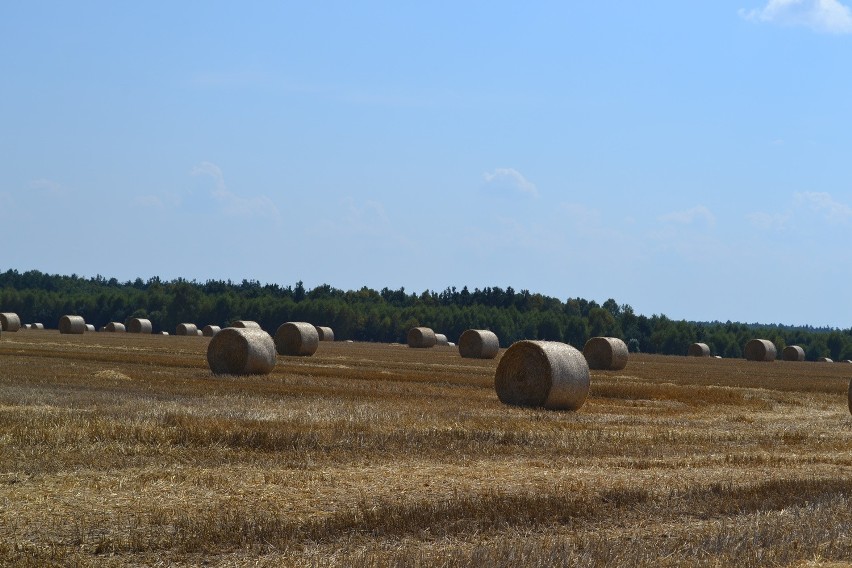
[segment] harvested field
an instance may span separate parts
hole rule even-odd
[[[209,338],[121,334],[60,335],[56,330],[34,334],[2,334],[0,350],[0,565],[122,566],[126,565],[329,566],[492,566],[827,565],[852,558],[852,418],[848,409],[849,365],[777,361],[772,364],[633,354],[623,371],[591,371],[591,394],[579,412],[563,412],[505,406],[494,392],[495,359],[462,359],[455,350],[415,349],[379,344],[322,342],[312,358],[280,358],[269,376],[212,376],[205,357]]]

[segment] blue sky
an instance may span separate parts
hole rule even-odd
[[[852,155],[852,4],[833,0],[722,0],[715,2],[429,2],[144,2],[7,2],[0,12],[0,205],[5,225],[0,268],[121,278],[253,279],[276,283],[422,290],[497,285],[552,295],[629,303],[639,313],[683,319],[852,326],[846,285],[852,272]]]

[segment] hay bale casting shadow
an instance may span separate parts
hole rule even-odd
[[[277,329],[274,340],[276,350],[278,354],[288,356],[309,356],[315,353],[319,344],[319,336],[315,326],[309,323],[303,322],[286,322]]]
[[[60,318],[58,327],[60,334],[83,334],[86,330],[86,324],[84,318],[81,316],[69,315],[65,315]]]
[[[752,361],[770,362],[776,360],[777,352],[775,345],[771,341],[763,339],[753,339],[746,343],[744,350],[744,355],[747,360]]]
[[[207,361],[212,372],[217,375],[226,374],[236,375],[267,374],[271,372],[275,365],[276,359],[275,345],[271,336],[263,330],[242,328],[227,328],[218,332],[210,341],[207,351]]]
[[[627,346],[621,339],[610,337],[593,337],[586,342],[583,349],[583,353],[588,363],[589,369],[600,370],[619,370],[624,369],[627,363],[629,354]]]
[[[496,357],[499,352],[499,340],[495,333],[489,330],[485,330],[467,329],[460,337],[458,341],[458,348],[461,357],[466,358],[492,359]]]
[[[429,348],[434,347],[437,343],[437,339],[433,329],[426,327],[414,327],[409,330],[407,336],[407,342],[409,347],[416,348]]]

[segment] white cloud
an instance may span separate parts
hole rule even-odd
[[[746,217],[755,227],[765,230],[781,230],[785,229],[790,218],[789,214],[770,213],[760,212],[756,212],[748,215]]]
[[[31,180],[28,187],[32,190],[52,195],[58,195],[66,192],[65,188],[60,184],[52,180],[40,178],[42,179]]]
[[[795,200],[798,205],[807,205],[814,211],[824,214],[825,218],[832,222],[845,222],[852,219],[852,207],[843,203],[836,201],[829,193],[823,192],[804,192],[795,194]]]
[[[699,220],[703,220],[708,227],[714,226],[716,221],[715,217],[709,209],[702,205],[700,205],[687,210],[673,212],[659,217],[660,221],[675,223],[685,225],[689,225],[694,223]]]
[[[762,9],[739,10],[740,16],[748,20],[766,22],[794,26],[804,26],[823,33],[845,34],[852,33],[852,12],[850,8],[837,0],[770,0]]]
[[[346,209],[345,219],[349,229],[354,232],[374,236],[383,236],[389,229],[390,223],[383,206],[380,202],[367,200],[363,205],[358,205],[353,198],[346,198],[343,203]]]
[[[484,172],[483,177],[487,186],[498,190],[524,193],[534,197],[538,197],[538,191],[535,185],[529,181],[518,171],[512,168],[496,168],[492,173]]]
[[[234,194],[227,188],[222,171],[217,165],[209,162],[203,162],[192,169],[192,176],[206,176],[212,178],[214,182],[214,187],[211,193],[216,200],[220,203],[224,212],[230,215],[240,217],[265,217],[277,220],[280,216],[279,210],[267,196],[261,196],[246,198]]]

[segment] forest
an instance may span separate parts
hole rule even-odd
[[[828,356],[835,361],[852,359],[852,330],[750,323],[677,321],[662,315],[637,315],[630,305],[609,298],[601,304],[580,298],[560,299],[510,287],[461,288],[451,287],[439,292],[408,293],[404,288],[375,290],[366,287],[345,291],[325,284],[307,290],[300,280],[294,285],[262,284],[255,280],[231,281],[211,280],[201,283],[180,278],[166,282],[157,277],[121,282],[114,278],[53,275],[34,270],[22,272],[12,269],[0,274],[0,312],[16,312],[24,323],[39,322],[53,329],[62,315],[81,315],[98,329],[109,322],[124,322],[131,317],[150,318],[156,331],[173,331],[180,322],[225,326],[237,319],[254,320],[272,334],[282,322],[304,321],[332,327],[338,340],[381,342],[404,342],[408,328],[425,325],[455,341],[468,328],[489,329],[496,333],[504,347],[520,339],[539,339],[565,342],[580,347],[592,336],[621,337],[632,351],[683,356],[692,342],[706,342],[714,356],[740,358],[746,341],[758,337],[773,341],[780,352],[787,345],[802,345],[809,361]]]

